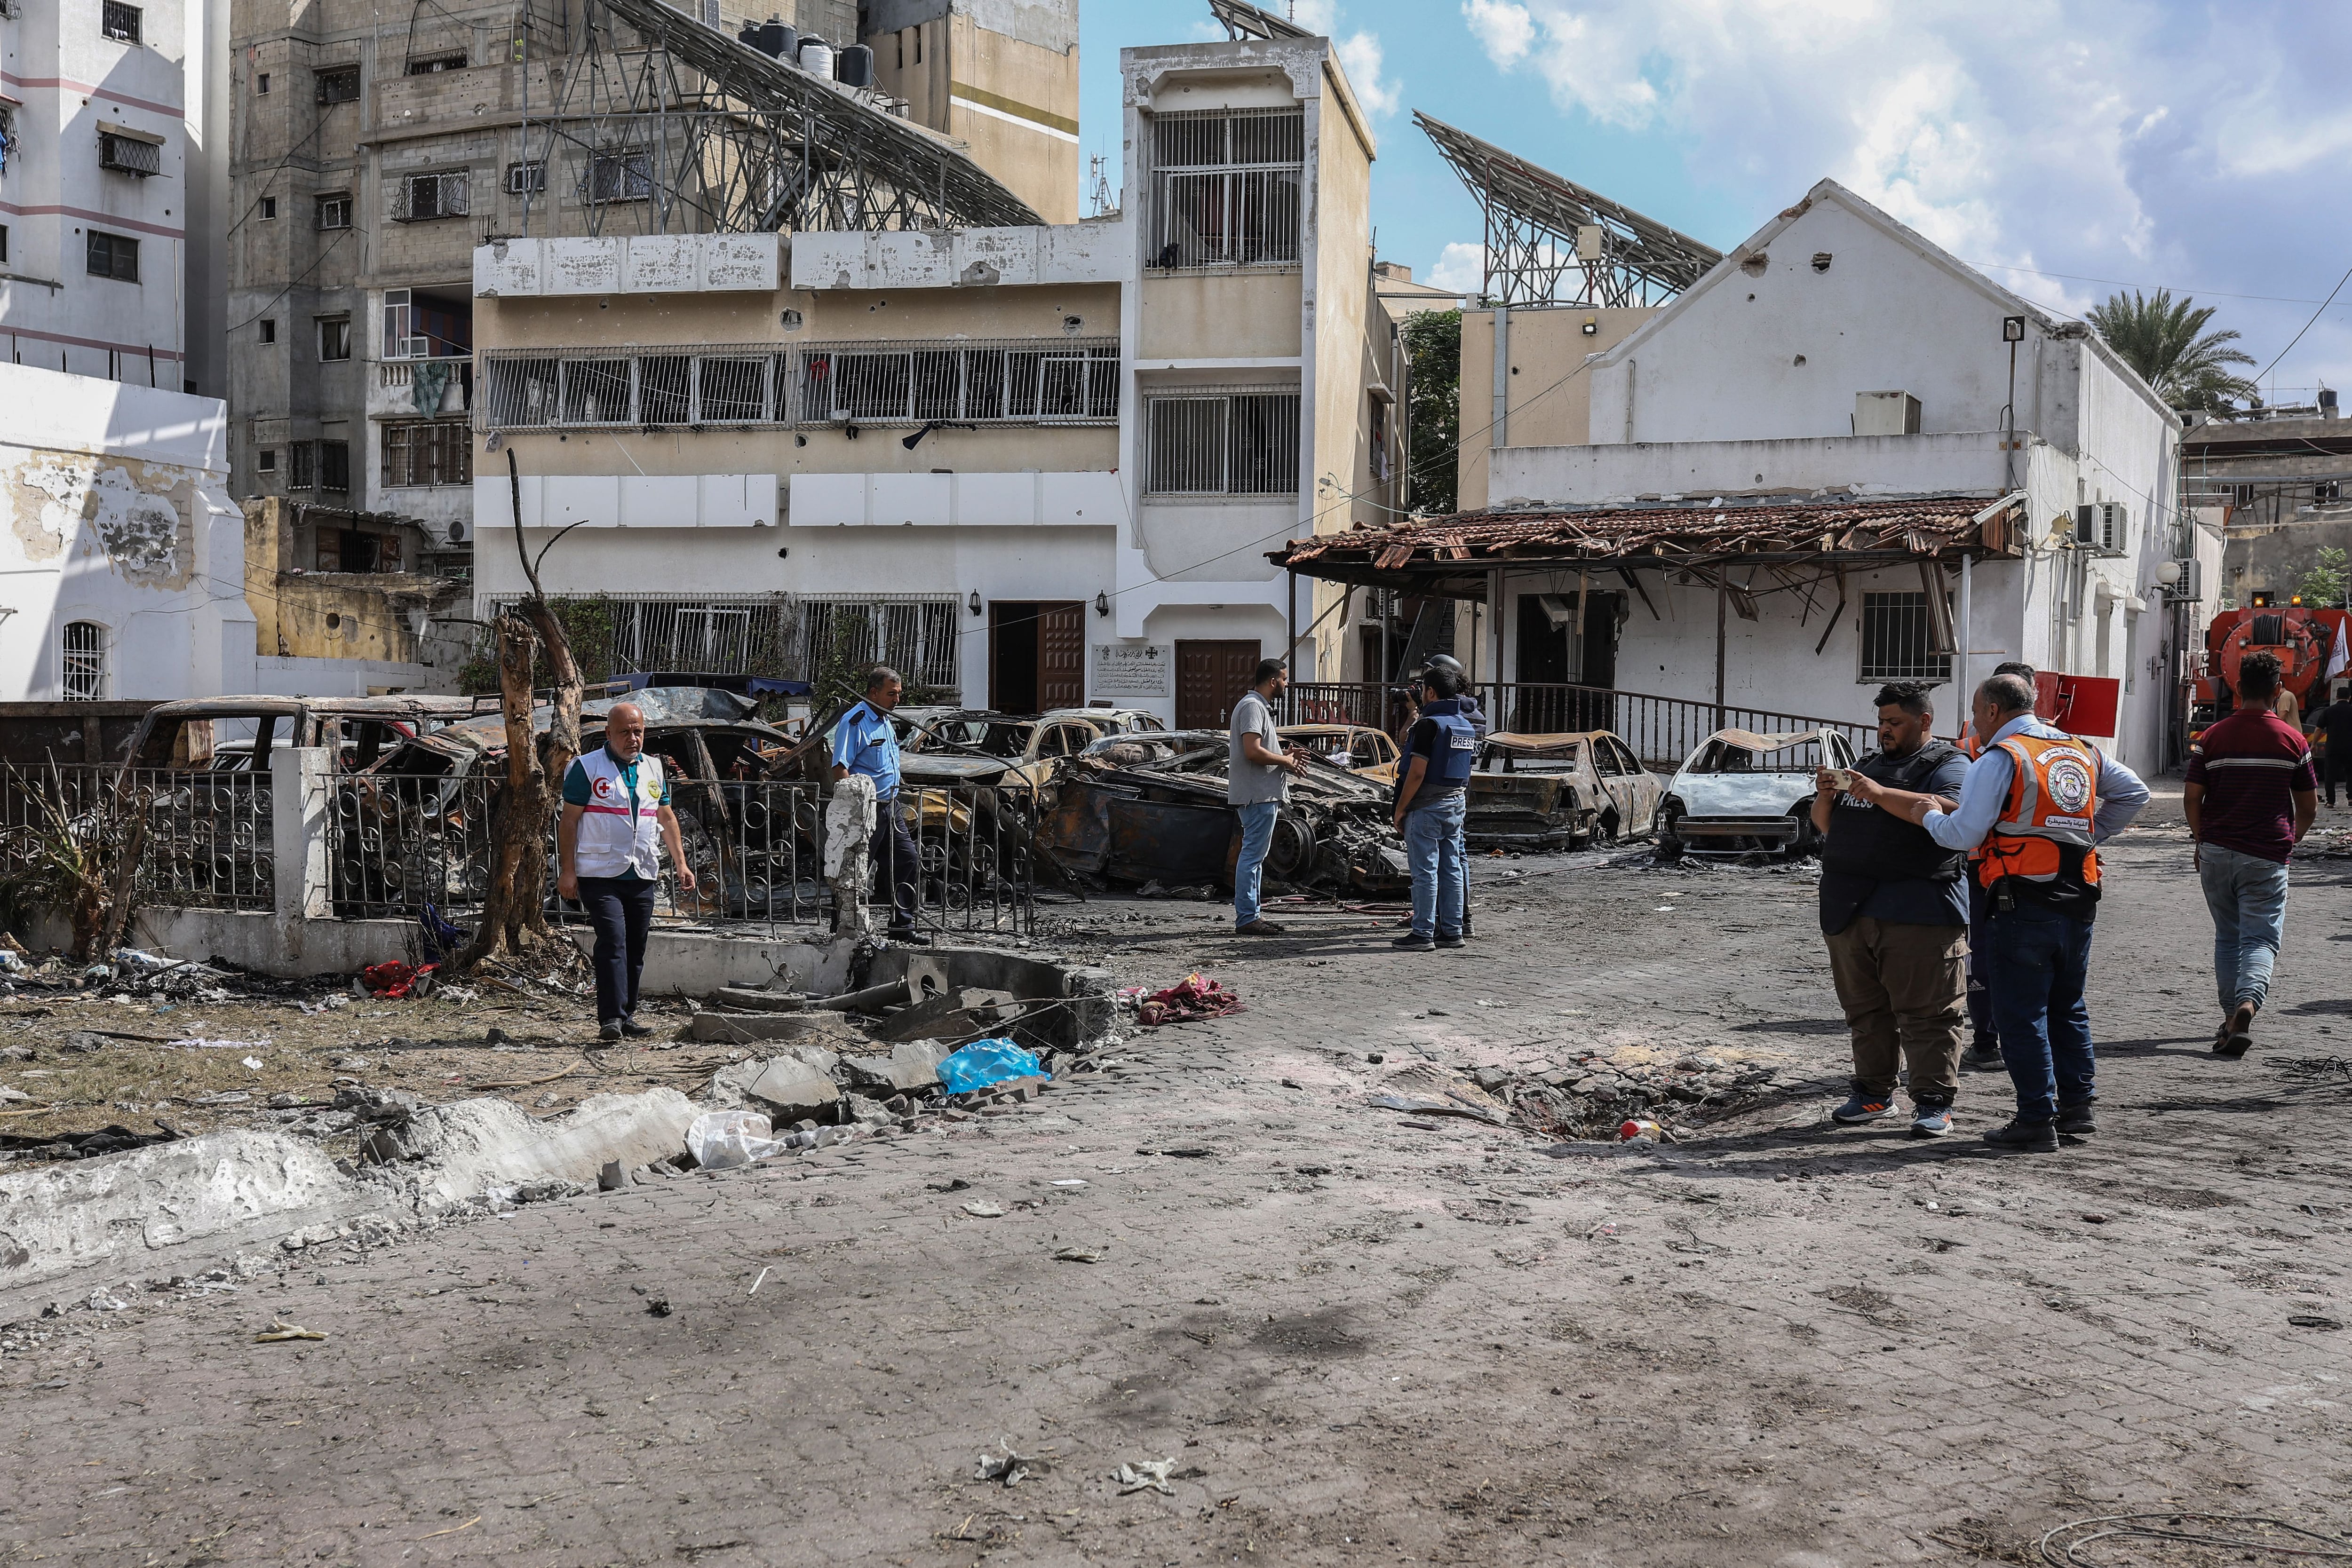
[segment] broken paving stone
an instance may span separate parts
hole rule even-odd
[[[886,1056],[843,1056],[841,1065],[854,1089],[903,1094],[940,1086],[939,1065],[949,1051],[937,1039],[900,1040]]]
[[[832,1110],[838,1103],[843,1091],[830,1074],[792,1055],[778,1055],[761,1062],[743,1064],[722,1070],[713,1081],[726,1080],[740,1085],[744,1095],[773,1107],[782,1117],[799,1119]]]

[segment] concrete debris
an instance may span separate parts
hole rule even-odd
[[[936,1039],[903,1040],[885,1057],[843,1057],[841,1064],[854,1088],[906,1094],[940,1086],[939,1065],[946,1051]]]
[[[1003,1217],[1005,1211],[1001,1205],[984,1199],[975,1199],[960,1206],[962,1212],[976,1218],[989,1218]]]
[[[847,1046],[863,1043],[867,1037],[835,1013],[825,1011],[729,1014],[706,1010],[694,1013],[683,1038],[701,1042],[746,1043],[789,1040]]]
[[[482,1196],[490,1186],[559,1178],[588,1186],[598,1182],[604,1162],[616,1158],[630,1166],[652,1163],[683,1150],[687,1130],[698,1112],[689,1100],[674,1089],[654,1089],[636,1095],[612,1094],[591,1097],[564,1115],[539,1123],[505,1099],[478,1099],[420,1110],[400,1127],[384,1129],[394,1158],[379,1169],[379,1178],[407,1182],[420,1207],[442,1208]]]
[[[993,1032],[1020,1014],[1024,1006],[1010,991],[971,987],[952,988],[908,1007],[869,1028],[866,1032],[877,1041],[898,1041],[922,1039],[957,1040],[980,1032]]]
[[[255,1343],[276,1343],[298,1341],[324,1341],[329,1337],[325,1333],[274,1320],[268,1329],[255,1335]]]

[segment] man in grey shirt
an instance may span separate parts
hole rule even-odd
[[[1234,875],[1236,933],[1248,936],[1281,936],[1284,929],[1262,917],[1260,904],[1263,868],[1281,805],[1286,800],[1289,778],[1305,775],[1304,757],[1286,754],[1279,747],[1272,704],[1287,687],[1286,665],[1283,660],[1266,659],[1258,664],[1251,690],[1236,700],[1230,720],[1228,799],[1242,819],[1243,837]]]

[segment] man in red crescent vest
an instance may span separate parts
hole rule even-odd
[[[2004,1151],[2056,1152],[2061,1133],[2078,1137],[2094,1134],[2095,1054],[2083,997],[2101,874],[2095,847],[2131,822],[2148,800],[2148,788],[2119,763],[2034,717],[2034,686],[2016,674],[1999,674],[1983,683],[1976,695],[1975,723],[1984,748],[1965,777],[1958,807],[1948,813],[1917,796],[1892,807],[1948,849],[1979,851],[1974,876],[1986,894],[1985,945],[1998,977],[1990,997],[2003,1055],[2017,1092],[2017,1111],[2011,1124],[1985,1134],[1988,1145]]]

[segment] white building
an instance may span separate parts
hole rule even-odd
[[[1717,594],[1702,575],[1652,574],[1643,601],[1607,578],[1617,629],[1610,670],[1593,670],[1592,643],[1556,650],[1541,601],[1578,591],[1577,573],[1504,571],[1489,631],[1505,680],[1591,680],[1623,690],[1866,723],[1873,689],[1887,679],[1923,678],[1971,686],[2003,659],[2122,684],[2116,752],[2133,767],[2161,767],[2180,633],[2161,591],[2164,562],[2213,546],[2180,519],[2175,491],[2180,422],[2087,327],[2029,305],[1832,182],[1824,180],[1622,341],[1569,371],[1590,380],[1587,444],[1502,448],[1491,454],[1493,507],[1649,505],[1706,508],[1817,497],[2025,497],[2023,549],[2012,558],[1978,560],[1964,591],[1957,570],[1945,570],[1942,591],[1968,613],[1956,651],[1936,649],[1927,589],[1916,566],[1852,575],[1831,591],[1802,594],[1735,566],[1730,585],[1756,591],[1725,626],[1723,692],[1717,693]],[[1957,721],[1960,705],[1948,691],[1940,706]],[[1843,600],[1839,624],[1824,628],[1825,612]],[[2077,541],[2078,507],[2091,528]]]
[[[226,415],[221,401],[25,366],[0,365],[0,701],[189,697],[254,689],[256,622],[245,599],[243,517],[227,497]]]
[[[10,362],[176,391],[224,392],[219,259],[226,218],[217,209],[225,149],[206,131],[220,108],[203,71],[191,81],[183,68],[190,58],[208,59],[220,33],[219,7],[188,0],[43,0],[0,7],[0,349]]]
[[[808,664],[839,645],[887,658],[974,706],[1031,711],[1102,697],[1155,709],[1171,722],[1218,724],[1259,657],[1280,654],[1315,620],[1309,584],[1294,587],[1265,558],[1286,538],[1381,517],[1394,501],[1403,432],[1392,411],[1402,363],[1374,288],[1367,199],[1373,141],[1326,39],[1192,44],[1124,52],[1128,212],[1109,221],[989,230],[515,240],[476,252],[478,588],[486,604],[519,591],[506,454],[518,455],[527,545],[581,523],[545,559],[549,591],[614,600],[621,659],[665,668]],[[1311,639],[1294,659],[1305,675],[1317,662]]]

